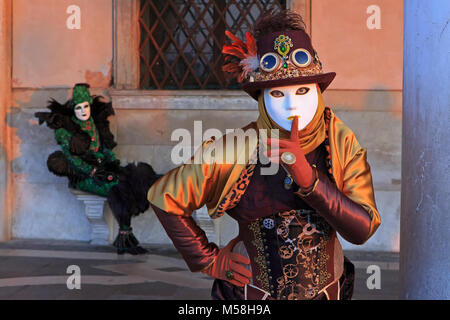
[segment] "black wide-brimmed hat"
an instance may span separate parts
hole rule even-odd
[[[317,53],[312,46],[311,40],[304,29],[288,30],[290,29],[259,35],[257,42],[250,33],[246,33],[246,43],[239,39],[229,32],[225,34],[234,42],[230,45],[225,45],[222,51],[226,55],[223,70],[235,74],[240,82],[245,82],[242,87],[250,96],[257,100],[261,89],[298,84],[318,83],[322,92],[328,87],[337,74],[333,72],[324,73]]]

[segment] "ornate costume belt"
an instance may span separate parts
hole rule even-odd
[[[284,300],[309,300],[315,297],[334,280],[333,273],[333,262],[330,258],[330,250],[334,245],[335,232],[322,217],[312,210],[300,209],[286,211],[261,218],[247,224],[240,224],[240,235],[244,241],[245,247],[252,262],[253,285],[269,293],[272,298]]]

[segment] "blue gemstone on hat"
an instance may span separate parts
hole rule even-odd
[[[295,57],[294,57],[297,63],[302,64],[302,65],[307,63],[309,59],[309,58],[306,52],[302,51],[298,51],[295,53]]]
[[[269,56],[264,57],[263,64],[265,68],[269,69],[274,68],[277,62],[275,57],[271,55],[267,55]]]

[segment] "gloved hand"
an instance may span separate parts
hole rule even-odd
[[[271,162],[277,163],[281,163],[291,175],[295,182],[300,188],[305,189],[312,187],[315,179],[314,171],[310,164],[309,164],[299,143],[298,136],[298,117],[296,116],[292,123],[290,139],[289,140],[272,138],[267,139],[267,145],[271,146],[277,142],[279,147],[278,155],[274,154],[276,150],[272,149],[268,151],[268,156]],[[283,157],[287,157],[288,162],[291,158],[293,162],[290,164],[283,161]]]
[[[117,175],[112,172],[107,171],[104,169],[100,167],[94,167],[90,174],[94,181],[96,183],[100,185],[104,183],[108,183],[111,182],[116,181],[117,177]]]
[[[291,131],[291,136],[289,140],[268,139],[268,145],[272,144],[277,141],[279,144],[279,154],[275,156],[273,151],[268,155],[271,161],[282,164],[291,175],[301,190],[304,195],[300,194],[303,200],[319,214],[344,238],[350,242],[356,244],[363,244],[368,238],[371,225],[371,216],[362,205],[356,203],[339,191],[335,184],[331,183],[327,176],[313,169],[306,159],[298,141],[298,119],[295,117],[292,124]],[[295,162],[291,164],[287,164],[281,160],[284,152],[291,152],[295,157]]]
[[[232,240],[222,249],[220,249],[218,254],[213,264],[205,270],[201,271],[211,276],[218,279],[225,280],[237,286],[242,287],[246,284],[249,284],[251,279],[252,275],[251,271],[244,267],[242,264],[250,264],[249,258],[239,254],[231,252],[236,243],[240,241],[239,237]]]

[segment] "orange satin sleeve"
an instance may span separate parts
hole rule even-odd
[[[370,238],[377,229],[381,222],[380,216],[376,206],[371,172],[369,163],[367,161],[367,153],[365,149],[361,147],[353,132],[333,113],[330,123],[330,139],[331,159],[333,167],[332,172],[339,190],[345,195],[356,203],[361,205],[368,213],[371,219],[370,231],[367,238]]]
[[[380,216],[376,206],[371,172],[370,167],[367,161],[367,153],[365,149],[361,148],[354,153],[353,157],[349,159],[345,166],[343,178],[343,184],[342,193],[355,202],[359,204],[368,212],[371,219],[370,229],[367,238],[370,238],[377,229],[381,222]]]

